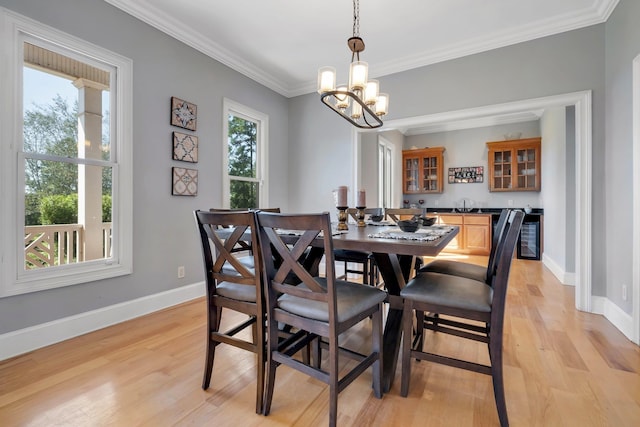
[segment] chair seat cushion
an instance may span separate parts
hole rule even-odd
[[[361,251],[341,249],[335,249],[334,252],[334,257],[336,261],[345,261],[358,262],[362,263],[366,262],[369,258],[370,253]]]
[[[237,257],[237,260],[250,271],[253,273],[255,268],[255,263],[253,255],[249,256]],[[222,272],[229,275],[237,275],[237,272],[229,262],[225,262],[222,268]]]
[[[483,282],[486,282],[486,277],[487,267],[463,262],[447,260],[436,260],[431,262],[419,269],[419,272],[430,272],[439,273],[463,277]]]
[[[491,306],[493,291],[491,287],[482,282],[462,277],[439,273],[427,272],[423,272],[416,275],[402,290],[400,294],[403,298],[410,299],[421,302],[447,307],[478,311],[487,313],[491,311]]]
[[[336,280],[337,318],[338,322],[344,321],[382,302],[386,299],[386,292],[377,288],[347,281]],[[317,320],[328,322],[329,320],[328,304],[323,302],[306,299],[285,294],[278,299],[278,307],[283,310],[297,315]],[[320,285],[326,288],[326,278],[315,278]],[[306,287],[303,283],[300,287]]]
[[[254,285],[248,285],[229,282],[224,281],[220,282],[216,286],[216,293],[221,296],[232,299],[241,301],[252,302],[256,303],[256,289]]]

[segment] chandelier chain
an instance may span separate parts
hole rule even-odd
[[[353,37],[359,37],[359,32],[360,28],[359,21],[359,0],[353,0],[354,19],[353,22]]]

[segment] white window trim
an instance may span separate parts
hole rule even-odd
[[[0,161],[2,180],[0,191],[0,233],[4,236],[0,248],[0,297],[20,294],[61,287],[124,275],[132,273],[132,185],[133,181],[132,158],[132,60],[5,9],[0,9],[0,73],[5,77],[0,82]],[[115,68],[116,72],[111,74],[111,105],[112,126],[110,133],[115,162],[112,185],[113,199],[112,213],[114,242],[112,258],[41,269],[30,274],[20,274],[18,262],[23,262],[24,256],[23,240],[25,232],[16,224],[24,224],[19,218],[24,218],[22,203],[16,203],[23,191],[19,189],[19,183],[24,177],[18,177],[19,148],[11,141],[22,141],[22,73],[18,71],[22,62],[22,40],[29,38],[64,47],[66,51],[74,52],[85,60],[89,58],[98,64],[105,63]]]
[[[257,179],[242,177],[234,177],[234,180],[241,180],[253,182],[258,182],[259,188],[259,194],[258,207],[269,207],[268,182],[268,145],[269,117],[265,114],[227,98],[223,98],[223,103],[222,170],[223,177],[222,202],[224,208],[230,208],[230,177],[228,173],[228,136],[229,132],[228,117],[231,113],[246,120],[256,122],[258,126],[257,143],[258,158],[257,165]]]

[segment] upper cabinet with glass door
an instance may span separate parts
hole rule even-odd
[[[430,148],[403,150],[403,193],[407,194],[426,193],[442,193],[443,189],[443,157],[444,147],[434,147]]]
[[[490,191],[540,191],[541,163],[541,138],[524,139],[507,141],[488,142],[488,158]]]

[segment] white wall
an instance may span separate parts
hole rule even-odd
[[[566,259],[566,231],[567,227],[566,218],[567,203],[566,160],[566,132],[565,128],[566,120],[565,107],[555,107],[546,109],[540,121],[540,125],[542,140],[542,175],[541,200],[545,210],[543,230],[544,230],[544,238],[543,256],[547,262],[551,262],[563,272],[567,272]],[[563,276],[558,278],[563,281]],[[546,167],[552,165],[555,167]]]

